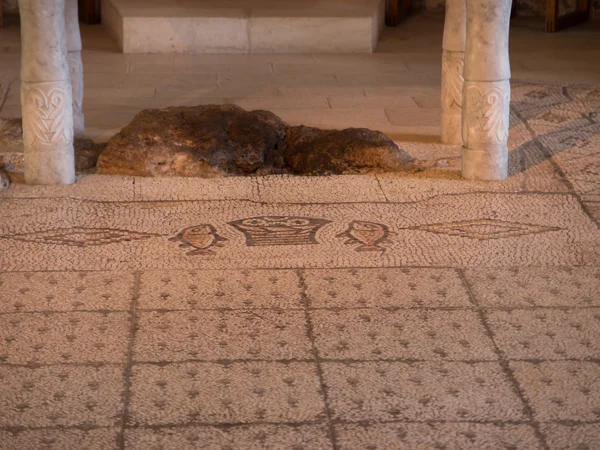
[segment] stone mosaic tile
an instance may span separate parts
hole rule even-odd
[[[540,426],[542,432],[545,436],[549,448],[559,450],[574,450],[593,449],[600,448],[600,427],[598,423],[588,424],[572,424],[572,425],[548,423],[542,423]]]
[[[114,426],[119,423],[123,407],[124,381],[124,368],[117,366],[43,366],[35,368],[0,366],[0,427],[46,427],[83,425]]]
[[[233,423],[266,422],[296,423],[324,419],[324,407],[315,365],[310,363],[277,363],[254,362],[250,363],[185,363],[165,365],[134,365],[133,371],[129,412],[129,424],[134,425],[157,425],[193,423]]]
[[[134,294],[134,273],[128,272],[27,272],[25,273],[0,273],[0,312],[55,311],[99,310],[129,310]]]
[[[261,308],[304,308],[298,275],[292,270],[229,270],[211,271],[193,270],[191,271],[146,271],[141,274],[140,293],[138,307],[142,309],[166,309],[170,310],[181,309],[238,309]]]
[[[381,189],[375,175],[347,175],[338,177],[270,176],[256,178],[258,186],[260,201],[272,203],[327,203],[356,202],[385,202],[386,198]]]
[[[127,360],[128,340],[131,326],[129,313],[90,313],[72,312],[70,313],[56,313],[12,314],[0,315],[0,362],[13,364],[95,363],[102,362],[123,363]]]
[[[245,310],[247,311],[155,312],[139,312],[137,319],[133,358],[136,361],[224,360],[239,359],[271,359],[275,360],[312,359],[311,345],[308,339],[306,319],[304,311]]]
[[[4,204],[3,200],[14,198],[30,199],[37,198],[68,198],[93,201],[130,201],[134,200],[134,186],[133,177],[119,176],[93,175],[79,175],[76,183],[72,185],[52,186],[35,186],[20,184],[12,184],[9,189],[0,191],[0,204]]]
[[[304,276],[309,304],[311,308],[342,308],[365,307],[398,308],[442,307],[472,307],[468,293],[456,271],[451,269],[428,269],[390,268],[388,269],[375,269],[305,270]]]
[[[372,362],[366,363],[322,363],[323,377],[328,396],[329,410],[335,420],[352,421],[388,421],[392,420],[415,421],[512,421],[525,419],[523,404],[514,392],[500,365],[496,363],[434,363]]]
[[[260,193],[258,187],[258,178],[250,177],[218,178],[205,179],[201,178],[187,178],[169,177],[169,188],[165,189],[164,178],[135,177],[135,201],[178,201],[201,200],[207,201],[222,200],[247,200],[260,201]]]
[[[118,443],[119,429],[115,428],[101,428],[85,430],[60,428],[56,429],[23,430],[13,431],[0,430],[0,440],[3,450],[23,450],[27,449],[60,450],[117,450],[119,447]]]
[[[89,269],[175,269],[268,268],[386,266],[413,265],[417,266],[546,265],[575,265],[600,263],[600,231],[582,210],[577,199],[569,195],[468,194],[457,196],[445,196],[409,204],[368,203],[362,204],[295,205],[258,204],[239,201],[166,203],[93,203],[76,200],[7,200],[8,214],[0,220],[0,262],[6,270]],[[23,223],[25,213],[34,219]],[[186,249],[177,244],[188,244]],[[365,227],[372,231],[363,233]]]
[[[526,306],[545,307],[560,306],[569,307],[592,306],[600,306],[600,298],[598,294],[600,287],[600,267],[565,267],[561,268],[541,267],[537,268],[515,267],[511,268],[489,268],[469,269],[465,270],[465,276],[469,283],[474,297],[479,304],[490,307],[513,307]]]
[[[592,219],[596,221],[596,223],[600,225],[600,201],[598,202],[584,202],[584,205],[588,212],[592,218]]]
[[[343,424],[335,425],[335,430],[338,446],[342,450],[385,449],[426,449],[465,450],[498,449],[531,450],[543,448],[531,426],[525,425],[504,424],[500,425],[491,424],[459,423],[383,423],[361,424]]]
[[[332,449],[327,433],[326,427],[322,425],[254,425],[223,427],[196,426],[159,429],[136,428],[127,430],[125,436],[127,450],[144,450],[158,448],[165,450],[225,449],[266,450],[295,449]]]
[[[353,360],[398,358],[403,359],[441,360],[496,360],[492,342],[487,336],[476,312],[463,310],[455,311],[441,311],[417,310],[401,311],[363,309],[334,311],[319,310],[310,312],[315,342],[320,357],[326,359]]]
[[[524,393],[526,399],[532,407],[535,419],[542,422],[549,421],[571,420],[578,421],[597,421],[600,416],[600,366],[597,362],[569,361],[545,362],[537,363],[510,361],[510,366]]]
[[[573,359],[600,359],[600,308],[593,308],[561,310],[536,308],[531,310],[487,311],[485,315],[493,335],[495,342],[508,359],[539,359],[550,360]]]

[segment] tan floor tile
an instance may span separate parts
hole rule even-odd
[[[457,423],[448,424],[438,423],[422,424],[400,423],[392,423],[376,424],[348,424],[335,426],[338,446],[342,450],[385,449],[400,449],[413,450],[441,448],[448,450],[467,450],[498,449],[531,450],[543,448],[536,436],[533,428],[529,425]]]
[[[46,364],[69,363],[97,363],[102,362],[123,363],[127,360],[128,340],[131,326],[129,313],[71,312],[69,313],[46,313],[12,314],[0,315],[0,362],[11,364]]]
[[[538,308],[531,310],[489,311],[485,314],[496,343],[508,359],[542,359],[546,360],[563,359],[600,359],[600,308],[559,310]]]
[[[333,311],[318,310],[310,313],[312,321],[316,347],[321,358],[345,360],[383,359],[460,360],[497,360],[491,340],[487,336],[476,312],[464,310],[454,311],[401,311],[362,309],[361,310]]]
[[[545,436],[550,449],[565,450],[593,449],[600,448],[600,426],[596,423],[591,424],[571,425],[544,423],[540,425],[542,432]]]
[[[275,271],[232,271],[147,271],[142,274],[138,307],[144,309],[237,309],[260,308],[303,308],[298,276],[294,271],[285,270]]]
[[[351,202],[385,202],[386,198],[380,187],[376,175],[348,175],[341,177],[313,177],[291,176],[269,176],[256,178],[260,201],[272,203],[328,203]]]
[[[570,361],[531,363],[514,361],[509,364],[524,393],[525,398],[530,404],[533,410],[534,418],[539,421],[571,420],[580,421],[597,421],[600,416],[600,365],[594,362]]]
[[[390,420],[483,421],[499,420],[508,421],[525,419],[523,405],[511,388],[510,383],[498,363],[391,363],[379,362],[375,363],[322,363],[324,381],[328,396],[329,409],[334,419],[348,421]]]
[[[362,96],[339,96],[341,97],[333,96],[328,98],[331,108],[338,109],[356,109],[407,108],[415,107],[417,106],[413,98],[409,96],[375,96],[367,97],[363,94]]]
[[[331,449],[332,447],[327,435],[326,427],[321,425],[246,425],[248,426],[220,427],[188,427],[161,429],[149,429],[141,428],[126,430],[126,448],[133,450],[147,450],[159,445],[162,450],[188,450],[226,448],[252,450],[309,449]]]
[[[229,99],[228,103],[232,103],[237,105],[246,110],[261,110],[284,109],[311,108],[315,108],[330,109],[330,105],[326,97],[297,97],[293,98],[287,97],[280,97],[272,96],[270,97],[265,97],[235,98]]]
[[[0,312],[53,311],[100,310],[129,310],[133,299],[134,291],[134,274],[125,272],[32,272],[28,273],[0,273]]]
[[[119,429],[115,428],[104,428],[85,430],[60,428],[60,429],[21,430],[12,432],[0,430],[0,442],[3,450],[23,450],[27,449],[62,450],[117,450],[119,447],[118,443]]]
[[[75,184],[66,186],[44,185],[38,185],[34,186],[22,184],[12,184],[9,189],[0,191],[0,201],[4,199],[17,198],[29,199],[30,198],[68,198],[95,201],[125,201],[134,199],[134,190],[133,177],[119,176],[95,175],[79,175]]]
[[[120,366],[93,367],[89,366],[49,366],[34,368],[0,366],[0,427],[41,427],[87,425],[114,426],[119,423],[123,408],[124,368]]]
[[[470,284],[472,292],[478,303],[485,306],[511,307],[524,306],[563,306],[567,307],[590,306],[600,306],[600,298],[598,294],[600,287],[600,268],[594,267],[579,267],[557,268],[546,267],[538,268],[515,267],[506,269],[502,268],[492,268],[466,269],[465,275]]]
[[[217,364],[197,363],[173,364],[164,366],[146,365],[134,365],[131,391],[130,424],[147,425],[194,423],[223,423],[274,422],[293,423],[324,419],[324,409],[315,365],[306,363],[271,363],[258,362]]]
[[[325,308],[378,307],[384,308],[439,307],[472,307],[467,291],[456,271],[449,269],[391,269],[384,269],[309,270],[305,271],[305,280],[310,306],[314,308]]]
[[[260,201],[260,193],[258,189],[258,177],[252,177],[212,178],[208,179],[200,178],[184,178],[177,177],[169,178],[169,188],[165,189],[164,179],[160,178],[135,177],[135,195],[136,201],[171,201],[202,200],[207,201],[218,200],[243,199]]]
[[[273,112],[290,125],[295,126],[303,125],[308,126],[329,129],[364,128],[369,128],[373,130],[385,132],[390,128],[390,123],[383,109],[335,109],[313,108],[299,108],[293,109],[273,108]]]
[[[276,311],[266,310],[258,311],[248,310],[244,311],[160,312],[142,312],[138,313],[133,357],[135,361],[178,361],[194,359],[201,360],[264,359],[273,360],[312,359],[311,345],[308,339],[306,319],[304,311]]]

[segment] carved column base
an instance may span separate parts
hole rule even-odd
[[[445,144],[458,145],[462,144],[461,127],[463,84],[464,52],[453,52],[444,50],[442,58],[442,81],[441,104],[442,111],[441,120],[441,142]]]
[[[27,184],[71,184],[75,181],[74,160],[71,84],[67,81],[30,83],[21,81],[21,97],[23,108],[23,127],[25,178]]]
[[[74,136],[81,138],[84,136],[84,115],[82,110],[83,96],[83,68],[81,55],[81,51],[71,51],[67,53],[72,90]]]
[[[508,175],[508,141],[510,93],[510,81],[483,82],[466,80],[464,84],[462,127],[463,146],[462,151],[462,173],[464,178],[472,180],[482,180],[493,181],[505,179]]]

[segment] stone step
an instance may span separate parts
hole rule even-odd
[[[385,0],[102,0],[102,23],[119,44],[124,53],[323,53],[344,53],[373,52],[384,24]]]

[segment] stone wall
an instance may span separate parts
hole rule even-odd
[[[525,16],[529,15],[538,16],[545,16],[546,0],[521,0],[520,3],[519,15]],[[443,12],[445,3],[445,0],[412,0],[416,10],[424,10],[438,12]],[[561,15],[574,10],[577,0],[560,0],[559,10]],[[594,10],[600,13],[600,0],[593,0]]]

